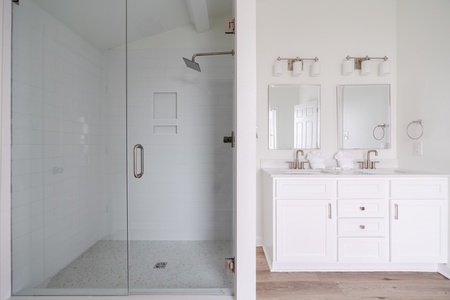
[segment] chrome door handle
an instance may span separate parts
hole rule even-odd
[[[331,219],[332,219],[332,204],[330,203],[328,203],[328,218]]]
[[[395,209],[394,219],[397,220],[399,219],[399,215],[398,210],[399,209],[398,204],[394,204],[394,211]]]
[[[133,167],[134,177],[137,178],[141,178],[144,174],[144,147],[140,144],[136,144],[133,149]],[[140,149],[140,171],[138,174],[137,169],[137,150]]]

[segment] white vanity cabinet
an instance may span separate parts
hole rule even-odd
[[[426,263],[432,262],[441,263],[447,262],[448,210],[448,183],[446,179],[431,179],[424,178],[420,179],[394,179],[390,181],[391,229],[391,262],[403,262]]]
[[[264,249],[272,270],[282,270],[299,263],[316,263],[337,262],[336,230],[336,209],[335,184],[333,180],[327,179],[271,179],[270,176],[265,176],[265,184],[264,217],[265,237]]]
[[[332,211],[335,206],[335,201],[330,199],[326,200],[306,200],[277,200],[275,209],[277,222],[276,231],[276,261],[280,263],[297,263],[320,262],[336,262],[336,246],[335,237],[336,219],[333,215]]]
[[[285,172],[265,171],[264,176],[264,249],[271,271],[413,271],[436,271],[439,263],[447,263],[448,257],[448,180],[446,176],[395,173],[389,176],[360,174],[344,175],[312,174],[295,176]]]

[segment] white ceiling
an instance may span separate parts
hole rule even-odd
[[[32,0],[51,15],[82,36],[99,49],[104,50],[125,44],[125,0]],[[145,37],[158,34],[179,27],[199,22],[197,14],[210,19],[227,14],[230,19],[232,15],[232,0],[128,0],[128,42],[135,41]],[[202,6],[207,5],[208,17],[201,14],[190,13],[188,8],[195,9]]]

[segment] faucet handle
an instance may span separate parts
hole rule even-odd
[[[359,163],[360,169],[365,169],[366,167],[366,163],[368,162],[364,161],[357,161],[358,165]]]
[[[309,161],[300,161],[299,164],[299,169],[305,169],[305,164],[309,164],[310,165]]]
[[[288,168],[291,169],[293,169],[293,166],[294,162],[292,161],[285,161],[287,162],[284,162],[288,164]]]
[[[381,161],[372,161],[371,164],[370,168],[372,169],[376,169],[376,163],[379,163]]]

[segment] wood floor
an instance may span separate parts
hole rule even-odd
[[[286,299],[337,300],[376,299],[401,300],[450,300],[450,281],[438,273],[398,272],[343,273],[339,272],[295,273],[281,273],[277,272],[271,273],[268,267],[262,248],[257,247],[257,299],[263,299],[282,300]]]

